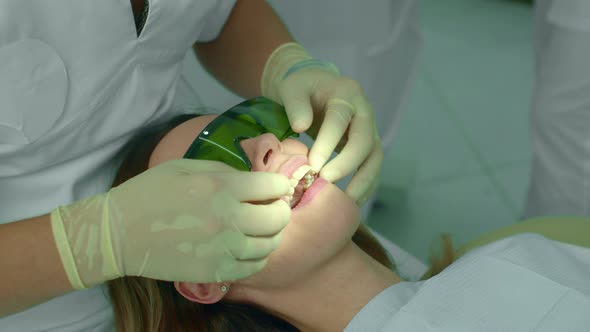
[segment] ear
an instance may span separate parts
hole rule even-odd
[[[203,283],[181,282],[174,282],[174,286],[179,293],[188,300],[191,301],[203,304],[210,304],[219,302],[227,293],[221,290],[222,283]]]

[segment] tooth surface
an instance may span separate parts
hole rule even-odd
[[[291,178],[294,179],[296,179],[298,181],[302,179],[311,169],[311,166],[307,165],[302,165],[294,172]]]
[[[306,179],[305,183],[304,184],[304,189],[306,190],[314,183],[315,179],[313,178],[310,179]]]
[[[294,192],[295,192],[295,188],[291,187],[290,186],[289,192],[289,196],[293,196]]]
[[[291,187],[294,188],[298,185],[299,181],[300,180],[295,179],[291,179],[290,182]]]

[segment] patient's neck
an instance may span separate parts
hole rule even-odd
[[[363,306],[367,304],[372,298],[388,287],[401,281],[397,275],[373,259],[351,241],[333,260],[309,274],[309,277],[287,288],[260,291],[251,297],[258,304],[295,326],[302,331],[342,331]]]

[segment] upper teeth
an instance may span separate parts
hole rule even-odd
[[[306,174],[305,176],[304,185],[304,189],[308,189],[313,183],[315,179],[314,175],[310,174]]]
[[[287,196],[283,196],[283,200],[284,200],[289,204],[291,203],[295,189],[301,180],[304,179],[304,190],[308,189],[313,183],[315,179],[314,175],[317,174],[311,170],[311,166],[307,165],[302,165],[294,172],[290,180],[291,188]]]
[[[296,180],[297,182],[297,183],[311,170],[311,166],[307,165],[302,165],[304,166],[300,166],[293,174],[291,178],[291,181]]]

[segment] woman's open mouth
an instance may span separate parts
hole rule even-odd
[[[288,203],[292,210],[295,210],[306,205],[313,200],[314,196],[325,187],[329,183],[324,179],[319,177],[318,174],[312,171],[310,166],[304,165],[298,168],[293,174],[291,178],[291,194],[284,196],[281,199]]]
[[[292,209],[298,205],[303,197],[305,192],[310,188],[318,177],[316,173],[312,171],[310,165],[303,165],[298,168],[293,174],[291,178],[291,194],[287,196],[283,196],[282,199],[288,203]]]
[[[305,193],[313,184],[317,178],[317,176],[314,172],[310,171],[300,180],[295,189],[290,205],[292,209],[297,206],[300,202]]]
[[[292,207],[292,210],[297,210],[297,209],[305,206],[312,201],[316,194],[322,190],[329,182],[322,178],[316,177],[316,178],[312,185],[308,189],[304,191],[302,196],[295,206]]]

